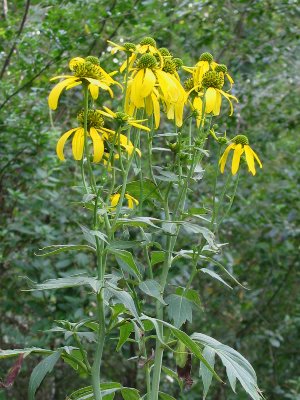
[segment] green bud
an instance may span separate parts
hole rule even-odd
[[[215,71],[217,72],[221,72],[226,73],[227,71],[227,66],[223,64],[219,64],[215,67]]]
[[[175,357],[176,365],[182,368],[185,366],[188,358],[188,353],[185,344],[183,343],[179,340],[175,349]]]
[[[209,52],[205,52],[203,53],[202,53],[200,57],[200,61],[206,61],[210,62],[213,61],[213,58],[212,54],[208,53]]]
[[[163,70],[164,71],[169,73],[172,74],[176,72],[176,69],[174,63],[170,60],[165,60]]]
[[[156,47],[156,41],[151,37],[144,37],[140,42],[139,44],[142,45],[150,45],[154,47]]]
[[[204,74],[202,82],[202,86],[206,88],[212,87],[215,88],[220,89],[223,87],[224,83],[224,75],[221,73],[214,71],[209,71]]]
[[[249,144],[249,140],[248,140],[247,136],[243,135],[238,135],[232,139],[233,140],[230,140],[236,144],[248,145]]]
[[[173,60],[172,60],[174,64],[177,71],[183,66],[183,62],[182,59],[178,58],[173,58]]]
[[[89,56],[85,58],[85,61],[89,62],[94,65],[98,65],[99,67],[100,63],[99,58],[94,56]]]
[[[138,69],[150,68],[151,69],[155,68],[157,64],[157,62],[154,56],[150,54],[143,54],[138,61],[137,66]]]
[[[194,85],[194,81],[192,77],[187,79],[186,79],[184,83],[184,87],[186,91],[189,91],[193,89]]]
[[[163,47],[161,48],[159,48],[159,50],[160,54],[164,57],[171,57],[171,53],[170,52],[167,48]]]
[[[127,42],[123,44],[123,46],[126,50],[127,51],[129,52],[137,50],[136,49],[136,45],[132,43],[128,42]]]
[[[218,143],[222,144],[226,144],[227,142],[227,138],[223,137],[219,137],[218,139]]]

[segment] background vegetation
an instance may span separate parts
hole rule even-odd
[[[50,88],[49,77],[66,70],[68,60],[75,56],[98,55],[108,69],[116,69],[122,60],[122,55],[110,56],[105,40],[136,42],[146,35],[154,36],[159,45],[168,47],[188,65],[194,64],[203,51],[210,51],[218,61],[227,64],[236,82],[234,93],[240,101],[232,118],[219,118],[219,132],[226,130],[231,137],[239,133],[249,135],[254,148],[264,162],[264,168],[254,177],[242,172],[238,192],[230,217],[226,218],[219,232],[219,241],[228,243],[219,259],[251,290],[230,290],[208,278],[199,277],[197,288],[201,294],[203,311],[193,323],[194,328],[234,347],[248,358],[258,374],[259,384],[268,399],[300,399],[300,341],[299,266],[300,206],[299,197],[300,141],[297,129],[300,114],[295,102],[299,94],[299,33],[297,26],[300,8],[297,0],[243,1],[165,1],[145,0],[13,1],[3,1],[0,31],[1,84],[0,103],[1,148],[0,169],[1,248],[0,257],[0,345],[2,349],[35,346],[52,347],[62,339],[47,331],[55,320],[70,316],[74,319],[93,312],[93,306],[81,291],[74,297],[74,290],[48,293],[20,292],[27,284],[21,277],[27,276],[36,281],[63,276],[68,271],[79,272],[87,268],[90,259],[84,254],[39,259],[33,253],[44,245],[79,242],[78,216],[70,204],[76,197],[76,170],[72,161],[61,166],[54,152],[56,140],[73,122],[69,114],[73,104],[76,112],[78,107],[75,91],[72,96],[63,96],[61,102],[69,105],[51,116],[46,101]],[[104,371],[108,379],[120,379],[125,384],[139,386],[141,377],[137,365],[131,361],[121,364],[121,354],[113,354],[115,343],[107,343]],[[73,388],[78,388],[80,383],[67,365],[62,364],[45,382],[37,398],[61,400]],[[30,371],[38,360],[26,358],[18,379],[10,389],[0,391],[0,399],[25,399]],[[195,205],[207,207],[212,202],[210,170],[195,196]],[[244,394],[233,395],[227,387],[215,384],[209,400],[246,399]],[[174,395],[182,399],[199,399],[200,383],[194,375],[194,385],[189,393],[179,395],[174,382]],[[10,366],[9,361],[0,364],[0,376],[3,380]],[[124,357],[131,357],[136,349],[124,347]],[[224,180],[219,183],[218,194],[222,189]]]

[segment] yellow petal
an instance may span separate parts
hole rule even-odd
[[[238,145],[234,145],[234,152],[232,162],[232,175],[235,175],[237,172],[239,168],[240,160],[242,153],[243,155],[244,149],[242,145],[243,144],[236,144]]]
[[[138,200],[136,199],[132,196],[127,193],[125,195],[126,200],[127,198],[128,203],[128,207],[132,209],[134,208],[134,204],[137,205],[139,204]]]
[[[75,133],[72,142],[72,149],[73,155],[75,160],[81,160],[82,158],[84,147],[84,130],[83,128],[79,128]]]
[[[93,78],[89,78],[85,77],[84,79],[85,79],[92,84],[103,89],[108,91],[110,93],[111,97],[113,97],[113,93],[111,89],[106,83],[102,82],[99,80]]]
[[[153,92],[151,95],[153,109],[155,122],[155,128],[157,129],[159,127],[160,121],[160,109],[159,102],[157,97]]]
[[[91,83],[92,84],[89,84],[88,88],[90,92],[93,99],[96,100],[98,98],[99,94],[99,87]]]
[[[221,173],[224,173],[224,170],[226,162],[228,157],[229,151],[235,147],[235,144],[233,143],[231,143],[225,150],[219,161],[219,164]]]
[[[63,79],[67,78],[69,78],[80,79],[77,77],[72,76],[74,75],[60,75],[58,76],[53,77],[49,80],[52,81],[58,79],[65,78]]]
[[[74,82],[69,85],[65,88],[66,90],[70,90],[70,89],[79,85],[83,83],[79,80],[79,81]]]
[[[73,128],[70,130],[64,133],[60,138],[57,143],[56,150],[58,158],[62,161],[66,160],[65,159],[63,149],[64,151],[64,146],[67,140],[71,135],[74,131],[78,130],[80,128],[76,127],[78,128]]]
[[[129,124],[135,127],[146,131],[150,131],[150,128],[147,127],[135,122],[130,122],[129,120]]]
[[[70,60],[69,65],[70,70],[74,71],[74,66],[80,64],[84,63],[86,61],[83,58],[79,57],[75,57]]]
[[[78,79],[73,77],[63,80],[63,81],[58,83],[51,91],[48,98],[48,104],[51,110],[56,110],[58,104],[58,100],[63,89],[69,85],[73,82],[74,82],[74,79]]]
[[[106,112],[106,113],[110,114],[110,116],[114,118],[116,115],[116,113],[115,113],[107,107],[105,106],[103,106],[103,108]]]
[[[206,113],[211,113],[214,109],[216,101],[216,93],[217,93],[215,88],[209,87],[206,91],[205,95],[205,99],[206,109],[205,108]]]
[[[142,98],[143,97],[147,97],[151,93],[156,82],[156,78],[154,74],[151,69],[147,68],[146,67],[143,83],[140,90]]]
[[[129,58],[128,61],[128,69],[131,69],[137,56],[134,52]],[[127,66],[127,60],[125,60],[125,61],[120,68],[120,71],[121,73],[125,70]]]
[[[131,88],[131,95],[130,100],[137,108],[144,107],[144,100],[142,96],[141,89],[143,83],[144,77],[145,72],[143,68],[136,73],[136,74],[133,79],[132,85]]]
[[[120,194],[118,193],[115,194],[110,197],[111,206],[113,207],[116,207],[118,203],[120,198]]]
[[[253,152],[249,145],[245,145],[244,148],[246,157],[246,161],[250,172],[254,175],[256,174]]]
[[[222,101],[222,97],[220,93],[221,92],[216,91],[216,98],[215,105],[213,111],[213,115],[219,115],[220,113],[221,105]]]
[[[156,75],[158,80],[159,86],[162,92],[165,99],[171,103],[175,103],[178,99],[179,95],[178,88],[177,86],[172,79],[169,74],[164,71],[160,70],[156,70]]]
[[[93,144],[93,162],[96,163],[100,162],[103,156],[104,152],[104,145],[103,140],[100,135],[94,127],[91,127],[90,130],[90,134]]]

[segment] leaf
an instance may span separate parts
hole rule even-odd
[[[228,271],[221,263],[214,259],[206,256],[203,257],[203,258],[213,263],[217,266],[222,269],[222,271],[226,273],[233,281],[243,288],[247,290],[249,290],[244,286]]]
[[[14,364],[10,369],[6,377],[4,382],[0,381],[0,388],[8,388],[13,385],[13,384],[17,377],[21,369],[22,363],[24,358],[24,354],[22,353],[20,353],[18,358],[16,362]]]
[[[143,182],[143,200],[153,199],[160,200],[160,197],[157,191],[157,187],[154,182],[149,179],[144,179]],[[133,181],[127,184],[126,187],[126,192],[128,193],[135,198],[140,199],[140,195],[141,185],[140,180],[136,181]]]
[[[10,350],[0,350],[0,359],[4,358],[8,358],[16,356],[18,356],[21,354],[25,355],[24,356],[24,358],[30,354],[32,353],[45,354],[51,354],[54,352],[53,351],[35,347],[31,347],[33,348],[18,349]]]
[[[109,247],[109,248],[116,249],[130,249],[139,246],[143,245],[144,241],[140,240],[132,240],[128,241],[122,240],[114,240],[110,242]]]
[[[208,393],[212,380],[213,375],[212,374],[202,362],[200,362],[200,369],[199,371],[202,378],[204,389],[204,391],[203,400],[205,400],[206,397]],[[214,369],[215,359],[215,351],[209,347],[205,347],[203,351],[203,355],[212,368]]]
[[[116,227],[127,225],[131,226],[142,227],[149,226],[158,229],[162,229],[158,226],[156,225],[151,221],[160,221],[160,220],[156,218],[146,217],[135,217],[135,218],[128,219],[130,218],[119,218],[116,224]]]
[[[116,392],[122,389],[123,387],[120,383],[116,382],[110,382],[106,383],[102,383],[100,386],[103,400],[108,400],[113,399],[112,395]],[[67,397],[66,400],[92,400],[94,399],[92,386],[88,386],[77,390]]]
[[[106,243],[108,243],[107,239],[107,235],[101,232],[102,231],[90,230],[89,233],[94,236],[99,238],[101,240],[105,242]]]
[[[201,302],[199,294],[196,290],[191,289],[187,289],[179,287],[178,287],[175,292],[177,294],[185,297],[189,300],[193,302],[196,306],[201,307]]]
[[[129,337],[131,333],[134,329],[132,323],[128,322],[125,322],[124,324],[120,326],[120,334],[118,343],[116,349],[117,352],[120,351],[120,350]]]
[[[124,400],[140,400],[140,398],[139,393],[137,389],[129,388],[123,388],[125,389],[121,389],[121,393]]]
[[[223,364],[226,368],[227,375],[233,391],[235,391],[235,382],[237,378],[245,390],[251,397],[254,400],[259,400],[263,398],[259,389],[257,385],[257,378],[254,370],[249,362],[239,353],[235,350],[226,345],[224,345],[216,340],[206,335],[198,333],[195,333],[190,337],[194,340],[202,344],[203,346],[211,348],[220,358]]]
[[[191,322],[192,322],[192,305],[191,303],[186,297],[177,295],[178,294],[171,294],[166,298],[166,302],[168,303],[167,311],[170,318],[173,319],[175,327],[180,328],[186,321],[187,320]]]
[[[69,353],[71,354],[62,354],[62,359],[76,371],[77,371],[84,374],[86,373],[86,369],[82,368],[83,356],[80,350],[76,349],[74,349]]]
[[[126,272],[128,272],[132,275],[139,280],[141,279],[141,274],[137,266],[131,253],[125,250],[116,249],[108,247],[109,252],[115,255],[117,260],[120,267],[124,269],[124,262],[129,268],[129,269],[125,267]]]
[[[41,257],[51,255],[59,254],[59,253],[68,251],[85,250],[95,252],[95,248],[91,246],[85,245],[54,245],[50,246],[46,246],[38,250],[44,253],[35,253],[35,255]]]
[[[160,392],[159,390],[159,398],[161,398],[163,400],[177,400],[172,396],[163,392]]]
[[[110,284],[108,282],[107,286],[107,290],[116,298],[118,303],[124,304],[125,307],[129,310],[139,323],[141,326],[142,324],[138,314],[133,300],[131,296],[128,292],[121,290],[116,287],[114,287]]]
[[[218,248],[215,242],[215,235],[208,229],[204,227],[194,224],[188,222],[184,222],[182,225],[184,229],[185,229],[187,233],[202,234],[205,239],[209,245],[211,249],[218,250]]]
[[[162,294],[161,296],[162,290],[162,289],[160,285],[157,281],[150,279],[149,280],[139,283],[139,288],[146,294],[157,299],[158,300],[163,304],[165,305],[167,304],[163,299]]]
[[[178,384],[180,387],[181,389],[183,386],[182,381],[178,378],[178,374],[176,372],[169,368],[164,366],[162,366],[162,371],[167,375],[174,380],[176,380]]]
[[[215,279],[223,283],[223,284],[231,289],[232,289],[232,287],[224,281],[222,277],[215,272],[210,270],[206,268],[202,268],[198,271],[203,272],[209,275]]]
[[[28,400],[34,400],[36,391],[45,377],[47,373],[50,373],[55,365],[59,359],[61,355],[61,351],[57,351],[52,354],[40,362],[33,370],[30,379],[29,383],[28,396]]]
[[[157,264],[165,261],[165,252],[161,251],[152,251],[151,254],[151,265],[153,266]]]
[[[85,276],[70,276],[70,277],[54,279],[50,279],[40,284],[30,281],[30,283],[33,287],[32,289],[28,289],[28,291],[40,290],[63,289],[61,288],[77,287],[81,286],[88,285],[96,292],[98,292],[100,288],[100,282],[98,279]]]

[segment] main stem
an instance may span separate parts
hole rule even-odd
[[[92,384],[95,400],[102,400],[100,373],[101,363],[105,338],[105,312],[103,298],[104,277],[105,269],[105,263],[103,263],[103,248],[99,238],[96,237],[97,271],[98,280],[100,281],[100,290],[97,294],[97,309],[96,311],[98,323],[98,333],[96,351],[94,361],[91,370]],[[89,105],[88,88],[85,84],[84,89],[84,155],[86,159],[91,188],[95,196],[94,215],[97,215],[98,200],[98,196],[95,177],[94,177],[89,155],[87,138],[88,136],[88,109]],[[94,229],[97,229],[97,221],[94,217]]]

